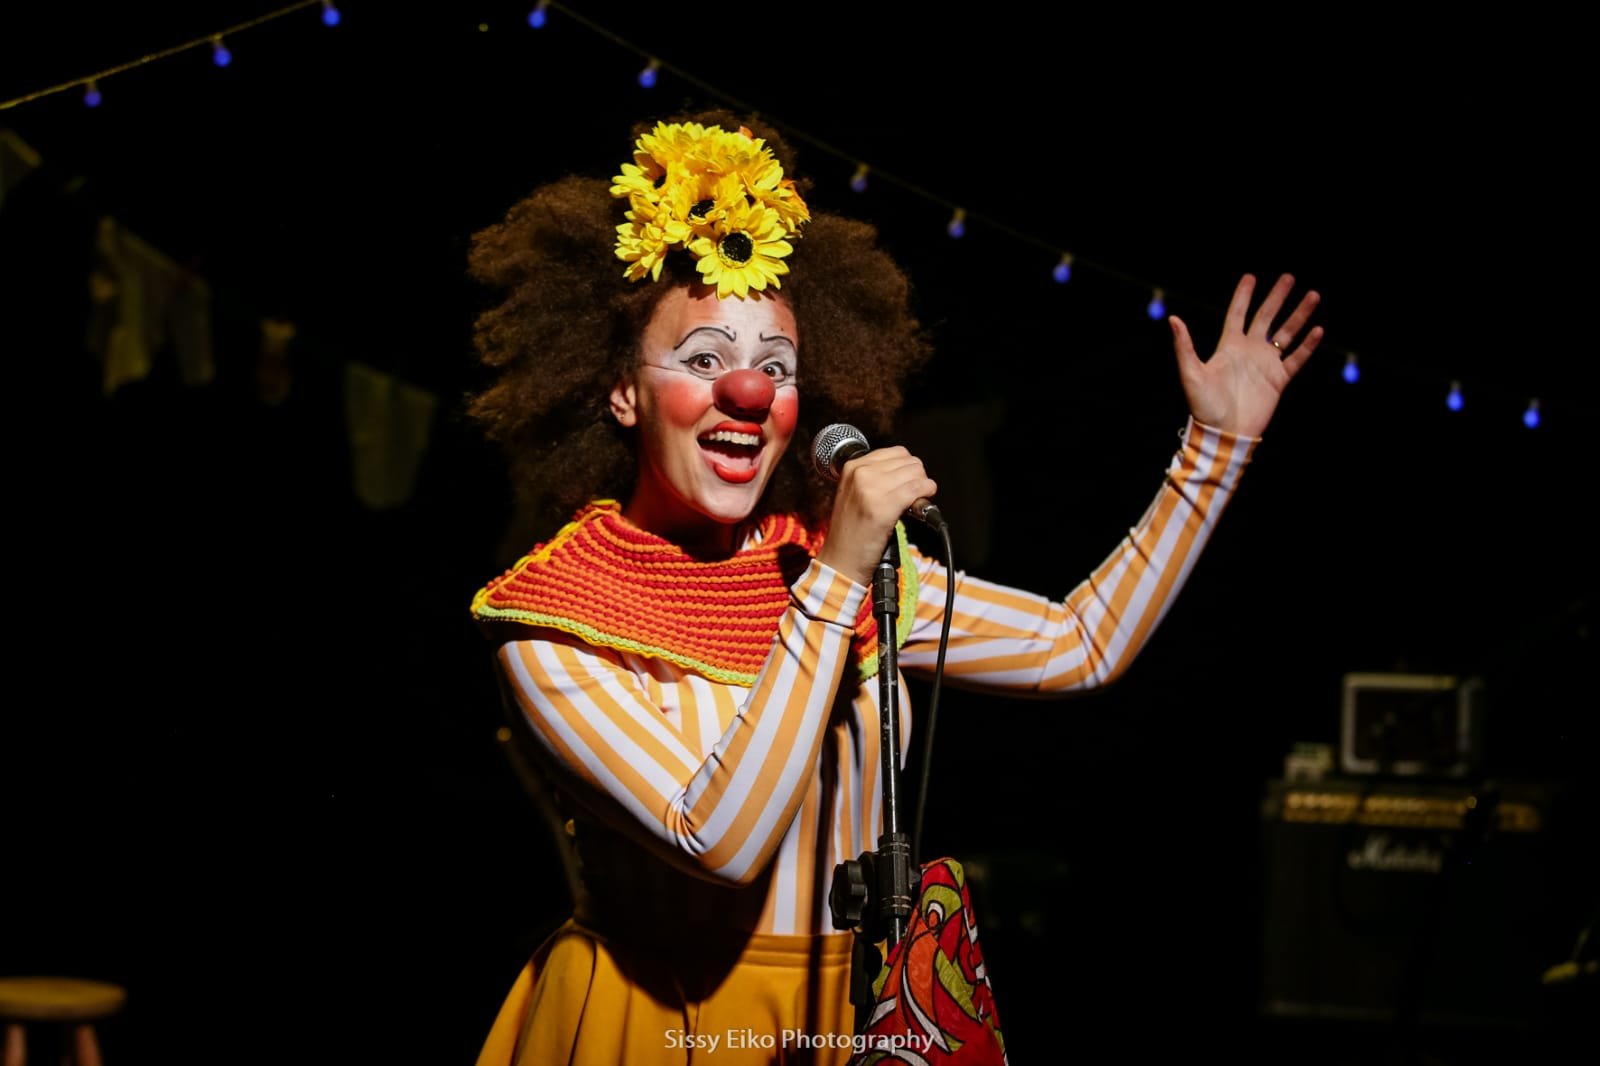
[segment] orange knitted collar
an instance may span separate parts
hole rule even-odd
[[[808,565],[823,539],[794,515],[768,515],[759,525],[759,542],[723,560],[700,561],[666,540],[629,524],[616,501],[598,499],[587,506],[550,541],[539,546],[475,595],[471,611],[479,621],[508,621],[561,630],[592,644],[666,660],[715,680],[748,687],[754,683],[768,655],[781,617],[790,602],[790,587]],[[877,632],[869,598],[857,616],[852,649],[865,678],[877,669]],[[902,566],[897,644],[903,644],[913,622],[918,586],[915,567]],[[904,559],[908,550],[902,529],[898,529]]]

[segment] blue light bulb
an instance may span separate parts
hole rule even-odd
[[[1540,423],[1540,418],[1539,401],[1536,399],[1532,399],[1529,404],[1522,417],[1523,424],[1529,429],[1533,429],[1538,427]]]
[[[220,37],[215,37],[213,41],[213,61],[216,66],[225,68],[231,64],[232,56]]]
[[[92,108],[98,107],[102,101],[102,96],[95,83],[91,81],[87,87],[83,98],[85,106]]]
[[[963,237],[965,232],[965,209],[957,208],[947,226],[947,234],[954,239],[959,239]]]
[[[1458,411],[1462,410],[1464,403],[1459,382],[1452,381],[1446,401],[1447,408],[1452,411]]]
[[[323,0],[323,7],[322,20],[324,24],[329,27],[340,25],[342,15],[330,0]]]
[[[541,2],[527,15],[527,22],[530,27],[534,29],[541,29],[546,25],[547,19],[546,3]]]
[[[868,167],[864,164],[860,164],[849,182],[852,190],[858,193],[864,192],[868,186]]]
[[[1052,274],[1054,281],[1064,284],[1070,280],[1072,275],[1072,256],[1064,254],[1053,269]]]
[[[1148,317],[1153,320],[1161,320],[1167,312],[1164,305],[1164,294],[1162,290],[1156,289],[1146,309]]]
[[[1347,383],[1354,384],[1359,380],[1360,374],[1356,355],[1352,353],[1347,356],[1342,372],[1342,377]]]
[[[657,80],[658,63],[652,60],[647,67],[642,70],[638,76],[638,82],[641,87],[648,89],[655,87]]]

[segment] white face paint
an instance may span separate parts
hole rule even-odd
[[[639,367],[613,389],[611,408],[621,424],[638,429],[638,480],[624,513],[634,524],[685,545],[731,548],[736,526],[752,514],[789,443],[798,418],[798,335],[794,317],[784,299],[767,296],[718,300],[711,289],[676,286],[662,296],[641,339]]]

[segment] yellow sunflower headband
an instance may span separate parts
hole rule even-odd
[[[615,255],[627,263],[625,278],[659,280],[664,260],[673,247],[682,247],[694,255],[704,284],[716,286],[718,298],[781,287],[780,276],[789,272],[784,260],[793,250],[790,239],[798,239],[800,226],[811,219],[807,207],[764,141],[743,128],[731,134],[714,125],[658,123],[654,130],[638,139],[632,163],[624,163],[610,190],[613,197],[629,199],[628,221],[619,227]]]

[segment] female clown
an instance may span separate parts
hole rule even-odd
[[[472,412],[507,451],[520,488],[577,516],[477,595],[473,612],[493,636],[506,690],[526,724],[578,869],[575,915],[542,946],[515,984],[486,1040],[480,1064],[845,1062],[850,1046],[816,1037],[850,1032],[848,938],[831,925],[826,891],[834,866],[875,845],[880,830],[876,633],[865,586],[902,514],[939,491],[918,458],[900,446],[872,450],[847,463],[836,485],[812,473],[806,454],[818,428],[841,421],[883,434],[899,401],[899,383],[926,355],[903,276],[865,225],[808,209],[781,137],[731,115],[710,114],[641,131],[632,158],[609,183],[572,177],[538,189],[474,242],[472,271],[505,297],[478,320],[477,346],[495,376]],[[1190,418],[1150,508],[1101,565],[1060,601],[958,575],[906,546],[900,576],[899,665],[908,672],[933,668],[943,614],[953,612],[946,674],[966,686],[1061,697],[1109,683],[1124,670],[1170,606],[1228,499],[1284,388],[1319,344],[1321,327],[1307,328],[1317,294],[1289,303],[1294,280],[1280,277],[1251,312],[1256,282],[1246,275],[1236,288],[1218,348],[1202,361],[1182,321],[1169,320]],[[909,741],[916,715],[901,695],[901,743]]]

